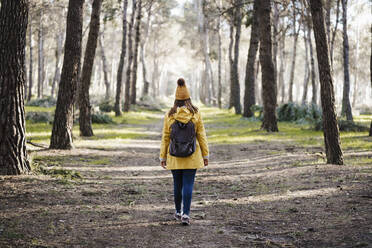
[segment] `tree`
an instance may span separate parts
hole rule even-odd
[[[84,0],[69,0],[67,18],[65,46],[64,59],[56,107],[50,145],[50,149],[69,149],[73,148],[72,134],[73,118],[73,108],[77,86],[81,55],[82,32],[83,16],[83,8]]]
[[[117,76],[116,94],[115,103],[115,115],[117,116],[121,116],[122,114],[121,108],[122,100],[122,79],[124,67],[126,53],[127,47],[126,49],[127,29],[127,14],[128,0],[124,0],[123,7],[123,25],[122,30],[123,28],[122,37],[121,52],[120,57]]]
[[[263,129],[269,132],[278,132],[277,120],[275,112],[277,101],[275,73],[274,72],[274,66],[272,56],[271,19],[270,15],[271,11],[271,0],[255,0],[255,4],[257,4],[258,18],[259,26],[260,46],[260,50],[259,57],[262,69],[261,68],[262,76],[262,84],[263,110],[264,115],[262,125],[262,129]]]
[[[288,94],[290,103],[291,102],[293,102],[293,94],[294,76],[296,62],[297,50],[297,44],[299,33],[301,26],[301,20],[298,24],[298,26],[296,26],[297,21],[296,20],[296,1],[294,0],[292,0],[293,16],[293,39],[294,39],[293,43],[292,58],[290,74],[289,85],[289,89]]]
[[[99,34],[100,22],[100,12],[102,0],[94,0],[92,6],[91,21],[90,19],[89,33],[86,47],[85,52],[84,62],[82,72],[82,77],[80,85],[79,94],[79,106],[80,110],[79,114],[79,118],[80,136],[93,136],[92,124],[91,111],[89,92],[91,81],[92,70],[97,46],[97,42]]]
[[[126,74],[125,91],[124,108],[124,112],[128,112],[130,108],[130,93],[131,75],[133,59],[133,47],[132,43],[133,43],[132,35],[134,23],[134,18],[136,13],[136,9],[137,5],[136,0],[132,0],[132,8],[131,19],[129,24],[128,37],[128,61]]]
[[[234,3],[235,7],[234,16],[234,23],[236,27],[235,31],[234,50],[234,54],[232,66],[231,71],[231,94],[230,94],[232,105],[235,109],[235,113],[237,114],[241,114],[240,92],[239,75],[238,71],[239,53],[240,36],[241,32],[241,28],[242,16],[241,12],[242,0],[235,0]]]
[[[370,56],[370,76],[371,90],[372,88],[372,43],[370,46],[371,50],[369,51],[371,51]],[[369,136],[372,136],[372,120],[370,126]],[[371,28],[371,34],[372,32],[372,26]]]
[[[103,39],[104,35],[103,30],[99,35],[99,42],[100,50],[101,54],[102,66],[104,77],[104,83],[106,88],[105,99],[105,100],[109,100],[110,96],[110,83],[108,79],[107,61],[107,59],[105,53]],[[121,91],[121,88],[120,89]]]
[[[143,80],[144,84],[143,88],[142,97],[146,96],[150,93],[149,92],[150,83],[147,78],[147,73],[145,57],[146,44],[148,39],[150,29],[151,21],[152,9],[153,1],[150,1],[147,13],[147,18],[145,27],[144,36],[141,41],[140,46],[140,56],[142,67]]]
[[[325,147],[327,159],[327,163],[343,165],[343,154],[340,145],[339,129],[338,128],[336,115],[334,101],[335,103],[334,95],[333,82],[329,57],[329,52],[327,42],[323,12],[322,0],[310,0],[310,5],[314,30],[317,54],[321,88],[321,98],[323,114],[323,124]]]
[[[24,99],[24,88],[26,72],[24,68],[25,62],[25,55],[26,37],[28,18],[28,0],[4,0],[1,1],[0,16],[0,62],[0,138],[0,175],[16,175],[26,173],[31,170],[27,155],[26,147],[25,124]]]
[[[39,22],[38,35],[38,89],[37,93],[38,98],[42,98],[43,96],[43,89],[45,76],[44,65],[44,35],[43,16],[43,9],[41,9]]]
[[[33,50],[32,33],[32,25],[28,25],[29,27],[29,71],[28,84],[28,88],[27,101],[30,101],[32,96],[33,78]],[[31,23],[32,18],[31,14],[30,17],[30,21]]]
[[[253,12],[251,28],[251,32],[250,43],[249,47],[246,67],[245,82],[244,106],[244,111],[243,116],[250,117],[254,116],[254,113],[251,109],[252,106],[256,104],[255,97],[255,66],[254,68],[259,42],[259,27],[258,18],[257,5],[257,1],[254,1]]]
[[[349,95],[350,93],[350,85],[349,64],[349,44],[347,30],[347,0],[341,0],[342,4],[342,11],[343,33],[343,58],[344,80],[343,94],[342,103],[342,115],[346,115],[347,120],[352,121],[353,121],[352,111],[350,101]]]
[[[56,46],[55,57],[56,61],[55,68],[55,73],[53,79],[51,93],[51,97],[54,97],[56,83],[60,81],[60,58],[62,54],[63,44],[63,37],[62,33],[58,32],[55,37],[56,39]]]
[[[142,9],[142,0],[139,0],[138,2],[137,15],[135,29],[135,43],[134,50],[133,67],[132,76],[131,87],[131,91],[130,100],[131,104],[136,104],[136,95],[137,90],[136,88],[137,76],[138,58],[138,54],[140,39],[140,33]]]

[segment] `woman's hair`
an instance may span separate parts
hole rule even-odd
[[[198,108],[192,104],[190,97],[189,99],[183,100],[176,100],[174,101],[174,105],[170,110],[168,114],[169,117],[177,112],[177,107],[179,107],[186,106],[186,107],[190,112],[194,114],[198,112]]]

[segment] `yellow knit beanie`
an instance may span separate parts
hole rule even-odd
[[[178,86],[177,87],[175,95],[176,100],[185,100],[190,99],[190,94],[185,84],[185,80],[183,78],[179,78],[177,81]]]

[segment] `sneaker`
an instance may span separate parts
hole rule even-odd
[[[190,217],[188,215],[184,214],[183,214],[181,218],[182,224],[185,225],[190,225]]]
[[[181,215],[182,217],[181,213],[177,213],[177,211],[174,215],[175,220],[181,220]]]

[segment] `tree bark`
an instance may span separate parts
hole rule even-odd
[[[335,38],[337,33],[337,29],[339,21],[339,14],[340,10],[339,12],[340,7],[339,9],[340,1],[342,0],[337,0],[336,15],[336,20],[335,27],[332,33],[332,36],[330,44],[330,49],[331,65],[332,69],[333,67],[333,56],[334,46]]]
[[[352,111],[350,101],[350,84],[349,63],[349,46],[347,30],[347,0],[341,0],[342,2],[343,33],[343,50],[344,82],[343,92],[342,107],[342,115],[344,116],[346,115],[347,120],[352,121],[353,121]]]
[[[24,88],[26,72],[24,67],[25,63],[25,56],[26,36],[28,20],[28,1],[24,0],[5,0],[1,1],[0,16],[0,62],[0,93],[0,175],[17,175],[29,172],[31,170],[27,155],[26,146],[24,99]]]
[[[308,31],[305,29],[307,29],[305,24],[303,27],[304,35],[305,57],[305,63],[304,74],[303,93],[302,100],[302,104],[306,104],[307,100],[307,96],[309,79],[310,75],[309,70],[310,70],[309,65],[308,46],[307,35],[306,35]]]
[[[244,109],[243,116],[246,117],[253,117],[254,113],[251,109],[252,106],[256,104],[255,95],[255,65],[258,48],[259,42],[259,25],[258,20],[257,3],[255,0],[253,8],[253,14],[251,28],[250,42],[248,51],[246,68],[245,83],[244,105]]]
[[[79,115],[79,121],[80,135],[88,137],[93,136],[91,112],[91,107],[90,103],[89,90],[91,82],[91,76],[95,58],[100,26],[100,12],[102,0],[94,0],[92,6],[91,20],[90,21],[88,38],[86,47],[85,52],[84,62],[82,72],[82,77],[80,85],[79,94],[79,106],[80,110]]]
[[[33,50],[32,33],[32,24],[28,25],[29,29],[29,71],[28,84],[28,88],[27,101],[30,101],[32,96],[33,78]],[[31,17],[31,15],[29,16]],[[31,18],[30,19],[31,22]]]
[[[41,11],[40,16],[38,34],[38,98],[42,98],[43,96],[44,72],[44,46],[43,21],[42,17],[43,15],[43,11]]]
[[[264,115],[262,124],[261,128],[269,132],[278,132],[277,120],[275,111],[277,102],[274,67],[273,63],[272,54],[271,19],[270,15],[271,11],[271,0],[254,0],[258,6],[258,18],[260,34],[260,50],[259,57],[261,65],[262,79],[262,83],[263,111]]]
[[[150,2],[150,5],[147,14],[147,18],[144,36],[140,44],[140,57],[142,65],[142,70],[144,86],[143,87],[142,97],[147,96],[149,93],[150,82],[147,79],[147,68],[145,58],[146,43],[148,39],[150,28],[151,23],[152,7],[152,3],[154,2]]]
[[[311,35],[312,28],[309,20],[308,32],[307,33],[309,45],[310,59],[310,76],[312,88],[312,104],[317,104],[317,88],[315,70],[315,64],[314,60],[313,47]]]
[[[60,75],[61,77],[60,68],[60,60],[62,53],[63,46],[62,41],[63,43],[63,37],[61,33],[58,33],[56,36],[56,45],[55,57],[56,61],[54,77],[53,79],[51,93],[51,97],[54,97],[56,83],[60,81]]]
[[[217,102],[219,108],[222,108],[222,89],[221,74],[222,68],[221,70],[222,64],[222,50],[221,31],[221,15],[218,15],[217,27],[218,43],[218,84]],[[222,0],[219,0],[219,7],[223,6],[222,5]]]
[[[76,92],[81,58],[83,13],[83,8],[84,0],[70,0],[68,7],[66,33],[64,59],[59,89],[51,138],[50,149],[69,149],[73,148],[72,134],[73,118],[73,108]]]
[[[100,48],[102,64],[102,68],[104,77],[105,91],[105,100],[109,100],[110,96],[110,82],[108,79],[108,78],[107,59],[105,54],[103,40],[103,30],[99,35],[98,39]]]
[[[235,0],[235,6],[239,6],[240,7],[236,7],[235,14],[234,16],[236,29],[235,32],[234,53],[234,57],[232,67],[232,85],[231,94],[233,105],[235,109],[235,114],[241,114],[240,92],[239,74],[238,70],[239,58],[239,48],[241,31],[241,27],[242,17],[241,12],[242,0]]]
[[[293,4],[293,27],[294,37],[292,54],[292,58],[290,74],[289,85],[288,98],[289,96],[289,102],[293,102],[293,94],[294,76],[296,62],[297,48],[297,44],[301,23],[298,23],[298,28],[296,25],[296,15],[295,0],[292,0]]]
[[[135,38],[134,53],[133,64],[132,77],[131,86],[130,103],[132,104],[136,104],[136,100],[137,90],[136,86],[137,84],[137,78],[138,58],[138,53],[141,33],[140,33],[142,9],[142,0],[139,0],[138,3],[137,9],[137,13],[135,29]]]
[[[132,42],[133,44],[132,34],[134,22],[134,19],[137,5],[136,0],[132,0],[132,8],[131,19],[129,24],[128,37],[128,62],[126,74],[125,92],[124,107],[124,112],[128,112],[130,108],[130,91],[131,77],[133,58],[133,47]]]
[[[370,45],[371,50],[370,57],[370,76],[371,90],[372,88],[372,41]],[[372,136],[372,121],[371,121],[369,133],[369,136]],[[372,34],[372,27],[370,27],[370,31]]]
[[[286,56],[285,47],[285,43],[286,31],[284,30],[281,37],[279,45],[280,49],[280,61],[278,77],[278,89],[280,93],[281,97],[279,98],[281,98],[280,102],[283,103],[284,103],[285,97],[285,87],[284,76],[286,64],[285,62]]]
[[[123,31],[122,36],[121,53],[118,67],[117,78],[116,93],[115,104],[115,108],[114,106],[116,116],[121,116],[122,114],[121,106],[122,102],[122,80],[125,61],[126,52],[127,50],[126,46],[127,32],[127,14],[128,0],[124,0],[123,7]]]
[[[228,56],[230,68],[230,90],[229,105],[229,109],[233,107],[234,104],[233,99],[233,79],[232,81],[233,75],[233,64],[234,62],[232,52],[233,52],[234,40],[234,35],[233,37],[234,31],[234,29],[233,20],[230,24],[230,30],[229,35],[230,41],[229,39]]]
[[[321,98],[323,114],[323,124],[325,147],[327,159],[327,163],[343,165],[343,154],[340,145],[339,129],[338,128],[335,107],[334,102],[335,102],[333,85],[333,81],[331,73],[331,68],[330,64],[328,47],[323,14],[322,0],[310,0],[310,5],[313,23],[315,37],[319,71],[321,88]]]

